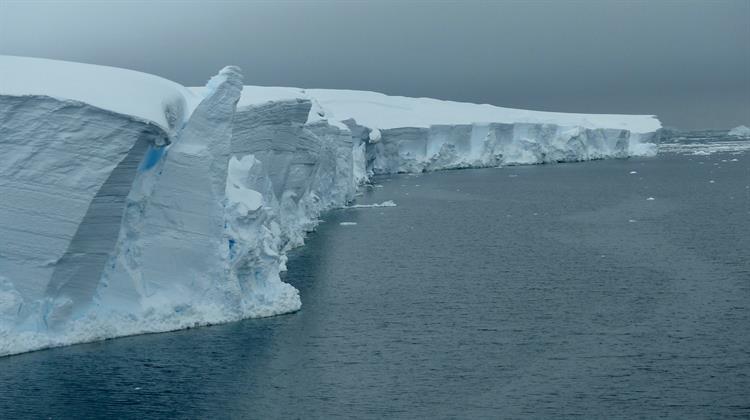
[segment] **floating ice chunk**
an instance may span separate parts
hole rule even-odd
[[[731,129],[728,133],[728,135],[732,136],[741,137],[750,137],[750,128],[746,126],[742,125],[741,125]]]
[[[630,223],[634,223],[637,221],[634,219],[629,219],[628,222]]]
[[[388,207],[395,207],[397,206],[395,202],[391,200],[388,200],[378,204],[357,204],[348,206],[345,208],[367,208]]]
[[[712,184],[716,182],[714,180],[710,180],[710,181],[708,182]]]
[[[645,200],[650,201],[652,201],[656,199],[653,197],[649,197]]]
[[[339,224],[342,226],[350,226],[357,225],[357,223],[355,222],[340,222]]]

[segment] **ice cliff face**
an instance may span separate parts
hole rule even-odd
[[[65,311],[72,312],[76,302],[90,300],[104,264],[115,245],[127,196],[138,167],[149,147],[163,147],[169,140],[169,134],[158,126],[77,102],[54,99],[46,96],[3,96],[0,101],[0,198],[0,283],[5,295],[0,295],[0,317],[30,329],[46,328],[48,320],[49,298],[61,304],[57,314]],[[0,350],[7,339],[0,334]]]
[[[416,98],[388,97],[370,92],[243,87],[239,69],[227,66],[204,87],[188,89],[156,77],[119,69],[16,57],[0,57],[0,288],[0,355],[144,332],[155,332],[295,311],[301,305],[297,290],[280,280],[288,250],[300,245],[323,211],[351,202],[357,189],[372,174],[613,158],[655,153],[652,137],[660,124],[652,117],[544,113]]]
[[[654,133],[661,127],[659,121],[653,116],[593,115],[531,111],[423,98],[393,97],[373,92],[318,89],[308,89],[304,93],[315,100],[328,116],[342,121],[368,142],[368,160],[374,173],[426,171],[454,168],[494,166],[501,164],[524,164],[579,161],[604,158],[655,155]]]
[[[232,119],[242,86],[242,77],[238,68],[226,67],[209,82],[206,95],[180,132],[178,141],[164,151],[150,151],[158,156],[155,163],[144,165],[129,200],[114,257],[105,270],[98,292],[98,310],[118,312],[114,315],[143,314],[150,319],[149,324],[164,322],[201,322],[201,315],[194,313],[202,306],[217,305],[234,297],[227,269],[227,240],[225,230],[225,195],[232,129]],[[198,305],[194,305],[196,296],[205,296]],[[184,317],[174,317],[175,312],[185,311]]]
[[[507,165],[581,161],[608,158],[622,158],[633,154],[630,149],[631,133],[625,130],[611,129],[586,129],[579,127],[563,127],[551,124],[518,123],[514,124],[492,124],[453,125],[433,125],[428,128],[407,127],[378,130],[374,141],[369,138],[368,155],[369,169],[376,174],[400,172],[416,172],[475,167],[492,167]]]
[[[178,317],[175,308],[192,307],[197,294],[207,294],[206,304],[216,306],[222,283],[215,280],[225,278],[224,227],[224,199],[233,114],[243,85],[239,70],[228,67],[208,83],[207,95],[190,114],[175,114],[173,97],[187,96],[177,103],[188,104],[193,93],[183,87],[172,93],[170,82],[164,80],[168,94],[160,101],[162,111],[143,115],[126,115],[69,99],[37,95],[3,94],[0,98],[0,141],[4,149],[0,180],[2,199],[0,203],[0,274],[0,354],[121,335],[185,327],[187,322],[205,322],[205,317]],[[137,96],[140,88],[151,92],[151,77],[138,74],[119,79],[137,90],[128,94]],[[16,58],[3,59],[0,64],[18,65]],[[176,136],[181,141],[169,145]]]

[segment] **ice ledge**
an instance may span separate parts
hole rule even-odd
[[[636,133],[651,133],[663,127],[656,116],[648,115],[594,114],[550,112],[508,108],[485,104],[478,104],[426,98],[391,96],[376,92],[366,91],[327,89],[309,89],[251,86],[245,86],[238,106],[299,98],[313,101],[317,106],[310,115],[311,120],[326,116],[329,120],[344,121],[351,118],[364,126],[381,129],[387,129],[408,127],[417,128],[428,128],[434,125],[461,125],[503,123],[553,124],[563,127],[580,127],[590,129],[621,129]]]
[[[201,98],[190,90],[176,83],[154,75],[119,68],[37,58],[0,55],[0,95],[15,96],[47,96],[63,101],[74,101],[155,124],[171,135],[181,128],[199,102]]]

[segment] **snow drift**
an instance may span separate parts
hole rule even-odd
[[[351,203],[358,186],[374,174],[625,157],[655,153],[655,134],[661,124],[652,116],[587,115],[538,112],[420,98],[391,97],[371,92],[243,86],[239,68],[226,67],[201,88],[187,88],[155,76],[121,69],[21,57],[0,57],[0,254],[0,355],[139,333],[163,331],[294,311],[301,305],[297,290],[280,280],[288,250],[300,245],[323,211]]]

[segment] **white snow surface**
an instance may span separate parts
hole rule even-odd
[[[462,125],[478,123],[520,123],[551,124],[568,127],[622,129],[637,133],[651,133],[662,127],[660,121],[653,115],[588,114],[536,111],[501,107],[487,104],[479,104],[442,100],[430,98],[418,98],[386,95],[378,92],[334,89],[308,89],[284,87],[249,86],[245,85],[238,107],[261,104],[267,102],[301,99],[305,99],[317,102],[312,111],[320,112],[321,108],[329,120],[342,121],[352,119],[361,125],[369,127],[374,130],[405,127],[426,128],[435,125]],[[379,131],[375,131],[372,140],[376,143],[379,139]],[[199,93],[203,88],[190,88]],[[310,121],[317,118],[311,113]]]
[[[154,75],[119,68],[39,58],[0,55],[0,95],[17,96],[40,95],[58,99],[78,101],[106,110],[133,117],[145,121],[152,122],[168,132],[180,128],[200,101],[201,97],[182,85]]]
[[[526,123],[553,124],[561,126],[573,126],[594,129],[598,128],[623,129],[638,133],[649,133],[661,128],[659,120],[655,116],[596,114],[582,114],[536,111],[506,108],[485,104],[466,103],[426,98],[415,98],[399,96],[390,96],[375,92],[351,90],[313,89],[305,89],[304,92],[310,97],[315,98],[322,107],[327,110],[329,117],[340,120],[353,119],[362,125],[382,129],[405,127],[429,127],[433,125],[457,125],[477,123]]]
[[[417,173],[441,169],[588,160],[655,154],[654,131],[661,126],[654,117],[546,113],[418,98],[391,97],[371,92],[242,86],[242,74],[236,67],[226,67],[201,88],[187,88],[155,76],[116,68],[19,57],[0,57],[0,228],[0,356],[50,347],[142,333],[163,331],[297,311],[302,304],[297,290],[280,279],[289,250],[304,243],[305,235],[319,223],[322,212],[336,208],[396,207],[392,200],[377,204],[351,205],[358,188],[375,173]]]

